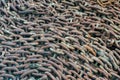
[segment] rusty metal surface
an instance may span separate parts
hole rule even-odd
[[[120,0],[108,0],[110,1],[103,0],[0,0],[0,80],[120,80]]]

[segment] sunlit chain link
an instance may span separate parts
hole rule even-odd
[[[113,2],[117,0],[97,0],[97,1],[99,4],[100,5],[103,7],[108,6]]]

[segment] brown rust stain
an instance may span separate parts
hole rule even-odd
[[[88,45],[84,45],[85,48],[89,51],[95,56],[96,56],[96,53],[93,48]]]

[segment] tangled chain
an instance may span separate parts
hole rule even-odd
[[[92,0],[0,0],[0,80],[120,80],[120,1],[116,1],[108,6],[102,7],[97,3],[100,2],[103,6],[114,1],[112,0],[107,2],[103,2],[99,0],[97,2]]]

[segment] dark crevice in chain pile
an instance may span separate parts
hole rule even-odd
[[[120,20],[120,1],[116,0],[110,4],[103,7],[98,4],[97,0],[0,0],[0,80],[119,80],[120,78]]]

